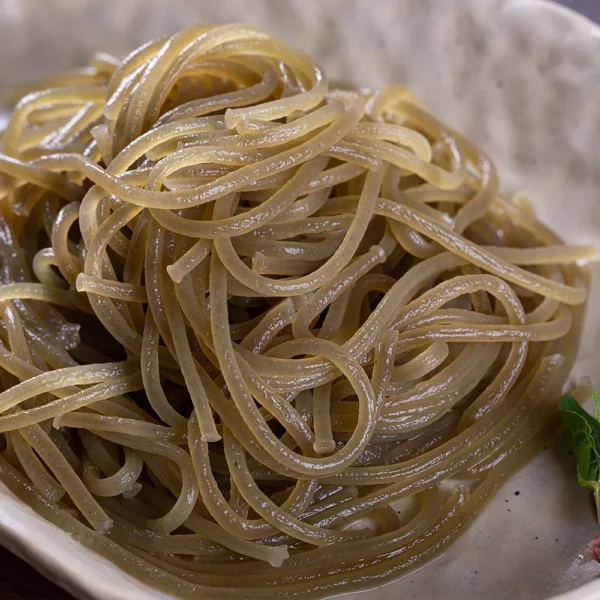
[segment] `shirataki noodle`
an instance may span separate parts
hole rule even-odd
[[[151,586],[184,598],[315,598],[387,582],[433,559],[463,531],[507,477],[526,462],[554,429],[557,402],[575,357],[587,291],[586,261],[596,259],[593,247],[567,246],[535,217],[526,200],[501,197],[495,166],[476,146],[429,114],[409,92],[396,84],[377,92],[332,89],[321,66],[262,31],[244,25],[196,26],[143,46],[121,61],[99,53],[86,68],[50,78],[24,89],[0,138],[0,480],[43,517]]]

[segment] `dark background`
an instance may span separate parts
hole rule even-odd
[[[46,580],[27,564],[14,556],[7,551],[0,548],[0,600],[72,600],[72,597]],[[577,10],[595,21],[600,22],[600,0],[560,0],[560,3],[570,8]]]
[[[582,13],[600,23],[600,0],[558,0],[559,3],[576,10]]]

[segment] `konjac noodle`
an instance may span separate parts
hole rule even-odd
[[[15,92],[16,103],[0,139],[0,384],[0,480],[43,517],[147,584],[184,598],[315,598],[384,583],[429,562],[458,537],[503,483],[556,429],[556,407],[575,357],[587,291],[585,263],[596,256],[589,246],[567,246],[538,220],[524,196],[502,197],[494,164],[475,145],[428,113],[408,91],[396,84],[378,92],[334,88],[319,65],[260,30],[242,25],[196,26],[143,46],[121,61],[99,53],[86,68],[52,77]]]

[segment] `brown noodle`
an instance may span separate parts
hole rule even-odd
[[[182,597],[239,598],[312,598],[386,582],[432,559],[459,535],[503,481],[532,455],[555,425],[555,407],[575,356],[586,295],[586,271],[577,265],[596,256],[590,247],[567,246],[535,218],[526,202],[500,197],[495,167],[476,146],[428,114],[406,89],[394,85],[378,93],[331,89],[321,67],[260,30],[241,25],[197,26],[139,48],[122,62],[98,54],[88,68],[45,80],[18,101],[0,139],[0,386],[0,480],[49,521],[149,584]],[[399,515],[393,507],[401,499],[413,507]]]

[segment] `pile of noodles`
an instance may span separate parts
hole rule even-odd
[[[478,148],[428,114],[406,90],[396,85],[377,93],[330,88],[322,68],[261,30],[240,25],[198,26],[141,47],[121,62],[101,53],[88,66],[20,90],[0,143],[0,480],[50,522],[150,585],[186,598],[312,598],[385,582],[430,561],[460,534],[512,471],[525,463],[555,426],[555,408],[576,353],[587,288],[584,262],[595,257],[591,247],[567,246],[535,217],[526,199],[500,197],[495,167]]]

